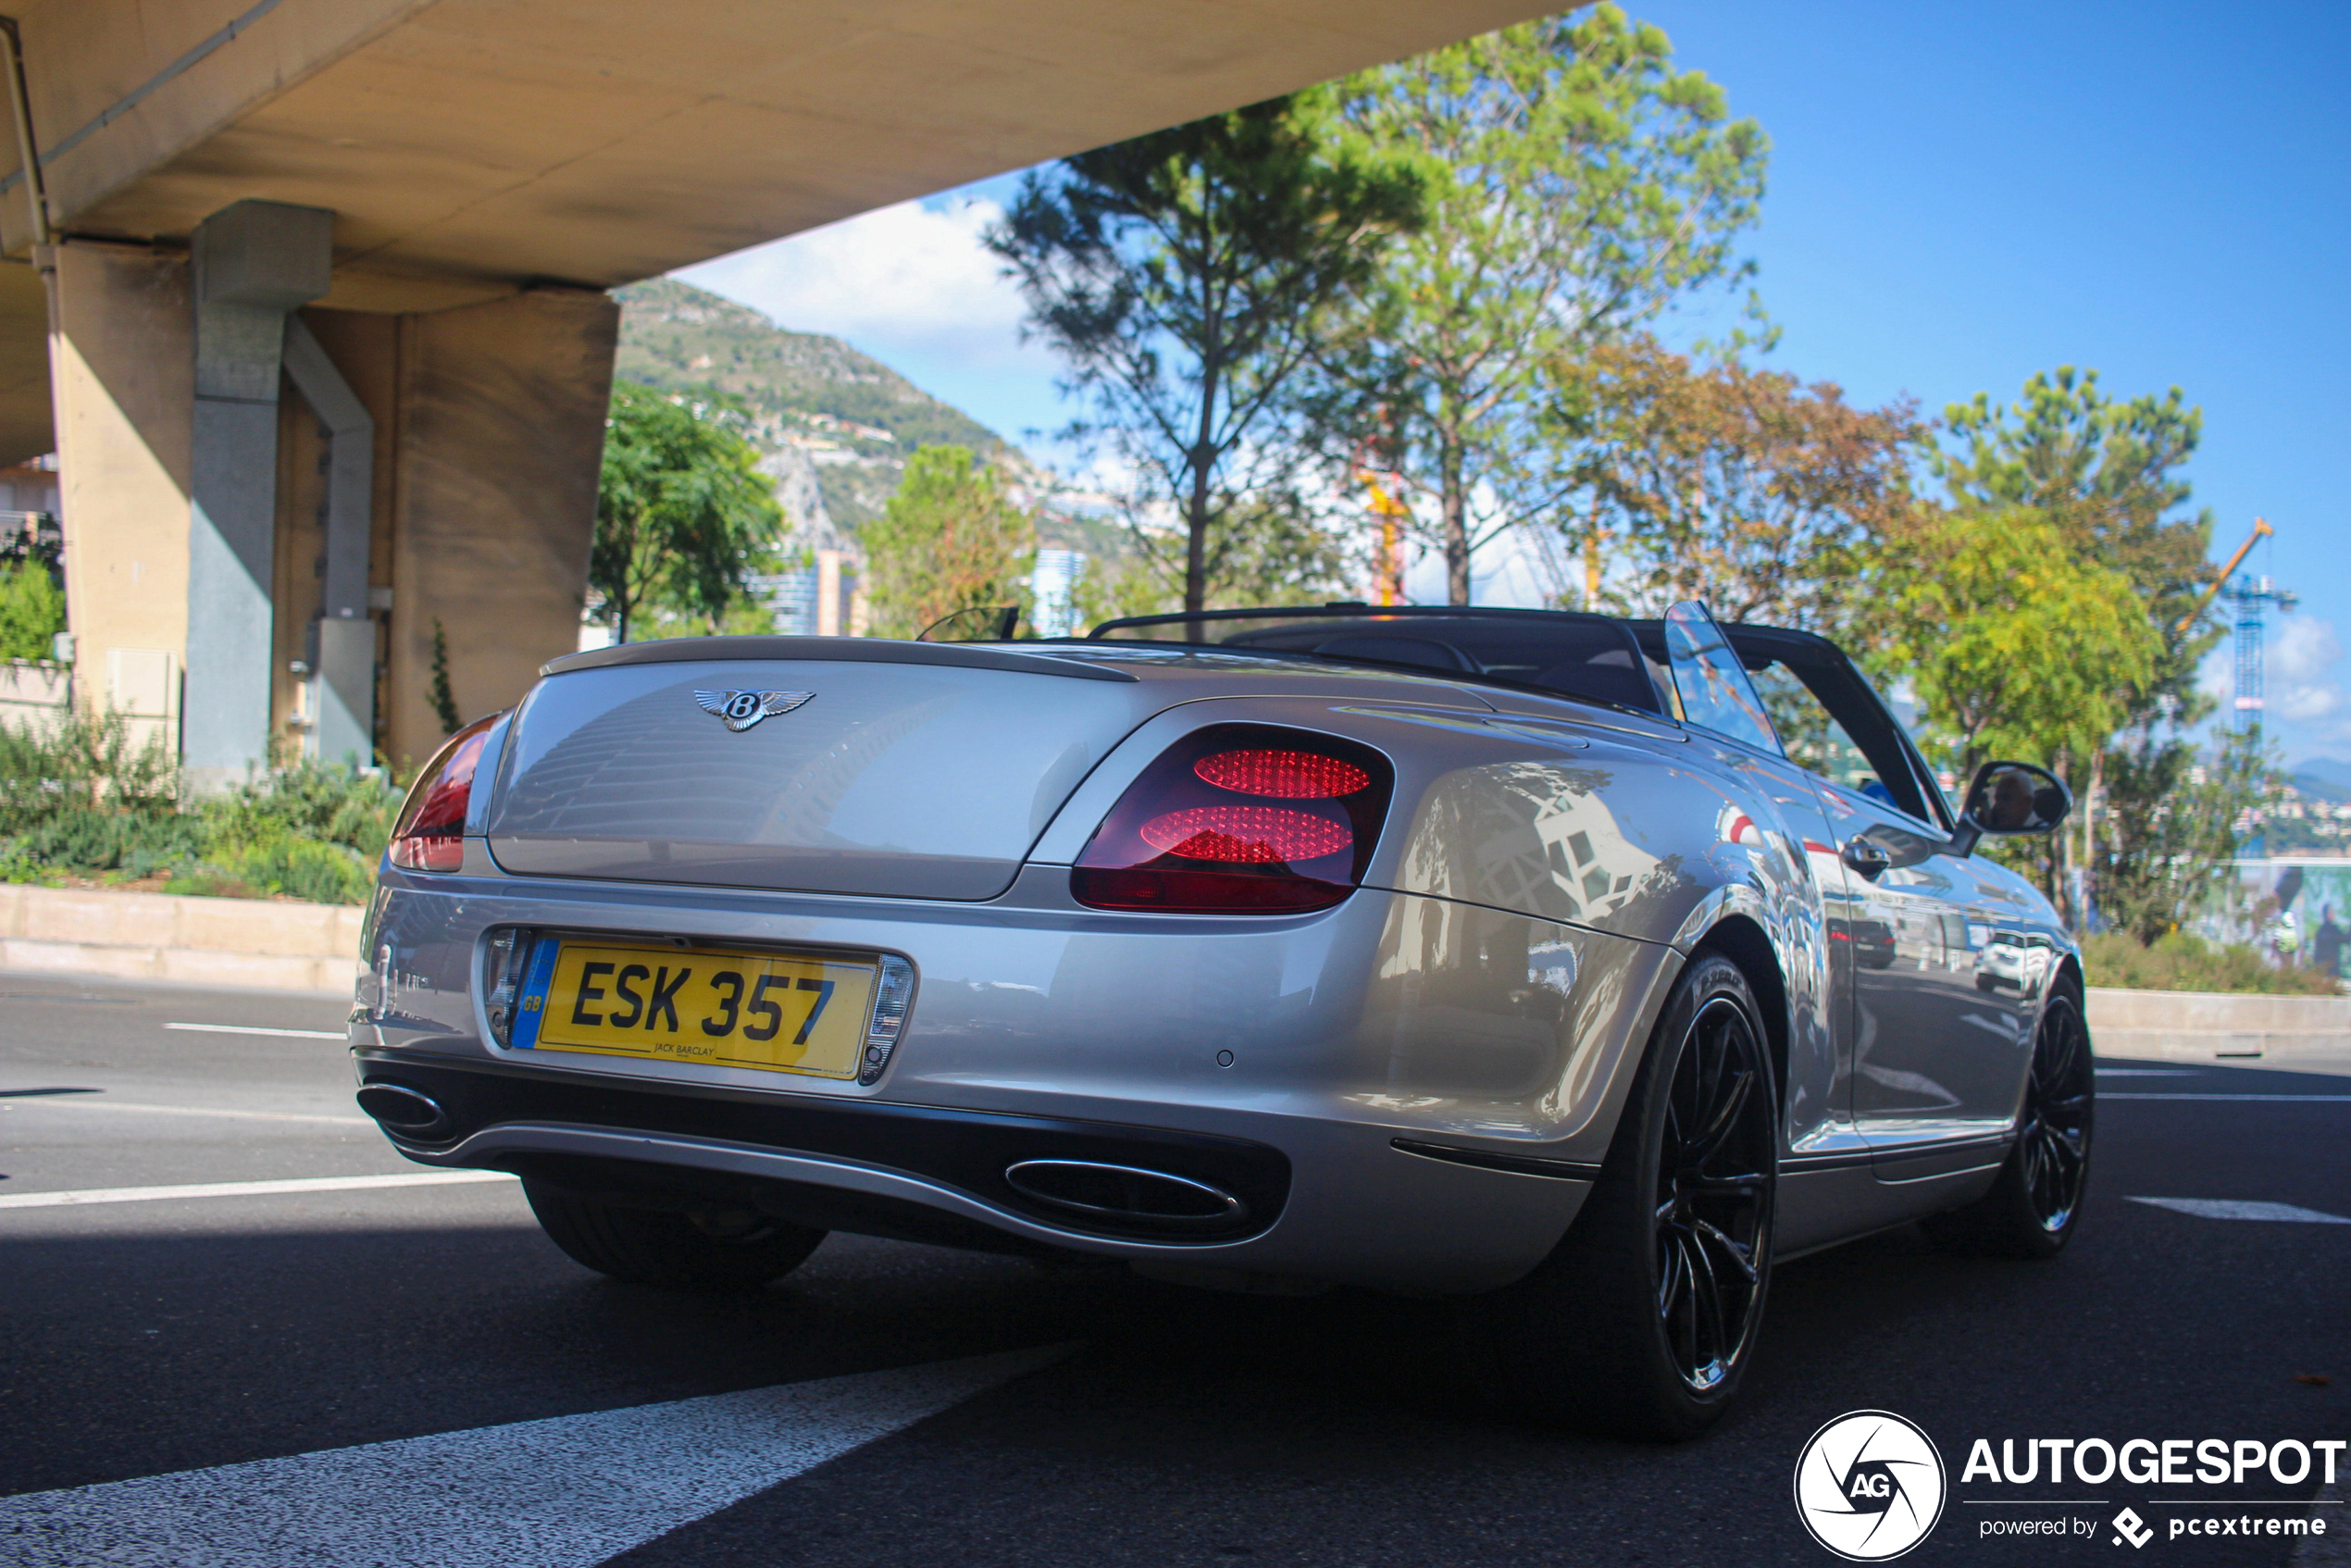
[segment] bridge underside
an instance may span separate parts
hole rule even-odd
[[[330,756],[355,740],[419,761],[442,730],[426,693],[438,640],[462,710],[510,702],[535,664],[575,641],[615,318],[603,290],[866,210],[1290,90],[1536,14],[1525,0],[34,0],[16,12],[56,258],[56,354],[19,158],[1,134],[0,322],[0,462],[58,450],[81,698],[133,713],[204,766],[233,771],[295,736]]]

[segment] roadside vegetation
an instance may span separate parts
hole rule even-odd
[[[2162,990],[2323,996],[2341,995],[2340,983],[2332,977],[2313,969],[2271,964],[2259,950],[2247,945],[2208,943],[2187,932],[2171,932],[2145,946],[2126,932],[2093,934],[2083,941],[2086,982],[2089,986]]]
[[[185,795],[172,762],[160,747],[134,747],[120,716],[69,719],[48,739],[0,727],[0,880],[63,887],[76,882],[226,897],[283,897],[330,903],[364,903],[398,806],[400,794],[385,778],[301,761],[271,771],[218,796],[197,801]]]

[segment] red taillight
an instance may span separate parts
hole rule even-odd
[[[463,860],[463,833],[469,804],[471,786],[491,728],[500,716],[490,716],[465,728],[451,738],[417,778],[392,829],[390,862],[401,869],[441,872],[460,870]]]
[[[1153,848],[1185,859],[1248,865],[1267,865],[1320,858],[1352,845],[1351,825],[1285,808],[1221,804],[1163,814],[1143,824],[1138,835]]]
[[[1350,795],[1365,788],[1372,781],[1365,769],[1337,758],[1296,750],[1234,750],[1215,753],[1197,760],[1193,771],[1209,784],[1246,795],[1289,799],[1334,799]]]
[[[1254,727],[1223,726],[1194,733],[1163,753],[1127,789],[1079,857],[1071,876],[1074,897],[1091,907],[1188,913],[1291,913],[1325,908],[1344,899],[1363,874],[1386,809],[1392,774],[1384,757],[1368,747],[1328,736]]]

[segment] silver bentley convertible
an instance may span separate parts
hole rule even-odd
[[[1974,852],[1984,834],[2049,831],[2070,805],[2058,780],[2026,763],[1988,764],[1955,815],[1888,707],[1831,642],[1789,629],[1718,625],[1695,603],[1650,622],[1566,613],[1341,605],[1130,618],[1076,640],[973,642],[769,637],[662,641],[560,657],[516,708],[461,730],[419,777],[383,865],[351,1029],[362,1105],[411,1160],[517,1173],[549,1237],[582,1265],[644,1285],[753,1288],[794,1268],[833,1230],[1038,1255],[1098,1254],[1158,1278],[1239,1290],[1341,1284],[1458,1299],[1463,1367],[1494,1397],[1541,1418],[1657,1437],[1694,1434],[1719,1414],[1752,1357],[1773,1262],[1915,1220],[1947,1246],[2034,1258],[2054,1254],[2076,1226],[2090,1156],[2093,1075],[2076,948],[2032,885]]]

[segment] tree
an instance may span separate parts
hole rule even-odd
[[[2141,729],[2106,753],[2104,831],[2096,837],[2087,865],[2094,877],[2099,905],[2110,920],[2147,946],[2178,927],[2232,877],[2239,840],[2238,823],[2270,800],[2277,785],[2252,735],[2226,735],[2207,757],[2180,737],[2158,740],[2151,728]]]
[[[2069,777],[2103,749],[2128,712],[2129,695],[2149,680],[2164,644],[2127,578],[2073,552],[2066,529],[2035,508],[2012,507],[1977,512],[1929,514],[1880,552],[1874,569],[1875,617],[1885,662],[1909,674],[1930,732],[1961,778],[1996,756],[2041,763]],[[2002,855],[2038,870],[2045,892],[2078,924],[2079,911],[2065,882],[2065,836],[2009,848]]]
[[[972,607],[1025,604],[1036,545],[1034,522],[1006,493],[994,468],[976,463],[969,447],[932,444],[917,449],[907,464],[902,485],[887,503],[883,516],[866,525],[861,536],[868,555],[864,579],[871,612],[872,635],[910,639],[946,616]]]
[[[2067,753],[2083,758],[2103,745],[2122,721],[2125,693],[2146,679],[2161,645],[2131,584],[2120,574],[2072,554],[2062,528],[2032,507],[1943,515],[1905,534],[1880,563],[1876,586],[1886,600],[1882,624],[1891,662],[1911,674],[1924,713],[1962,776],[1996,755],[2048,764]]]
[[[1362,333],[1325,357],[1334,380],[1355,389],[1357,439],[1377,445],[1410,497],[1434,511],[1452,604],[1468,603],[1474,550],[1556,500],[1556,489],[1523,459],[1537,450],[1547,368],[1652,319],[1678,296],[1732,272],[1732,236],[1754,219],[1769,143],[1754,121],[1729,121],[1723,92],[1698,71],[1673,72],[1666,35],[1604,3],[1588,11],[1517,25],[1354,77],[1343,87],[1345,122],[1369,150],[1424,169],[1427,220],[1389,252]]]
[[[2175,471],[2192,457],[2201,436],[2201,410],[2186,405],[2180,388],[2118,402],[2100,392],[2096,371],[2062,367],[2030,377],[2018,404],[1996,409],[1985,393],[1947,409],[1944,424],[1954,443],[1934,453],[1935,468],[1962,510],[2030,504],[2056,522],[2073,552],[2118,572],[2131,582],[2159,641],[2147,674],[2121,694],[2121,724],[2146,734],[2191,723],[2209,710],[2210,700],[2196,689],[2196,667],[2222,633],[2209,623],[2180,628],[2209,573],[2210,515],[2177,516],[2192,492]],[[2149,809],[2131,808],[2103,833],[2099,814],[2108,806],[2108,767],[2121,767],[2139,789],[2149,778],[2150,758],[2100,744],[2071,760],[2079,809],[2067,829],[2084,866],[2133,887],[2144,858],[2170,853],[2176,839],[2168,826],[2142,845],[2133,836],[2165,822]],[[2123,887],[2119,895],[2131,902],[2143,896]]]
[[[1605,530],[1621,540],[1634,569],[1617,594],[1624,608],[1654,614],[1676,600],[1703,599],[1723,621],[1756,619],[1816,629],[1840,628],[1862,558],[1910,516],[1909,462],[1926,430],[1907,402],[1878,410],[1854,409],[1831,382],[1805,387],[1791,374],[1753,369],[1731,360],[1700,367],[1643,337],[1593,350],[1563,372],[1574,401],[1561,418],[1578,517],[1565,531]]]
[[[740,431],[740,415],[725,405],[692,403],[623,380],[615,385],[601,471],[597,523],[591,558],[590,585],[602,598],[601,617],[615,628],[617,641],[628,641],[632,619],[646,608],[719,620],[750,575],[767,566],[783,517],[768,479],[757,471],[758,454]]]
[[[1985,393],[1947,408],[1944,423],[1957,449],[1936,449],[1934,462],[1956,505],[1967,509],[2023,505],[2041,510],[2064,531],[2070,547],[2122,574],[2141,595],[2151,621],[2167,631],[2167,642],[2153,677],[2133,703],[2190,696],[2196,665],[2213,639],[2200,628],[2182,638],[2171,632],[2208,580],[2209,512],[2184,518],[2168,516],[2190,500],[2191,487],[2173,471],[2191,459],[2201,438],[2201,410],[2186,405],[2179,387],[2118,403],[2099,392],[2097,372],[2068,367],[2029,378],[2020,403],[1996,409]]]
[[[1368,278],[1381,246],[1417,219],[1420,182],[1412,172],[1330,141],[1325,97],[1312,93],[1275,99],[1079,155],[1025,180],[1011,211],[987,236],[1027,301],[1030,330],[1049,342],[1070,366],[1066,388],[1091,399],[1096,419],[1074,423],[1066,434],[1082,442],[1103,442],[1139,475],[1138,525],[1154,504],[1174,509],[1184,533],[1184,605],[1202,609],[1236,536],[1218,528],[1241,500],[1296,462],[1284,395],[1312,354],[1333,302]]]

